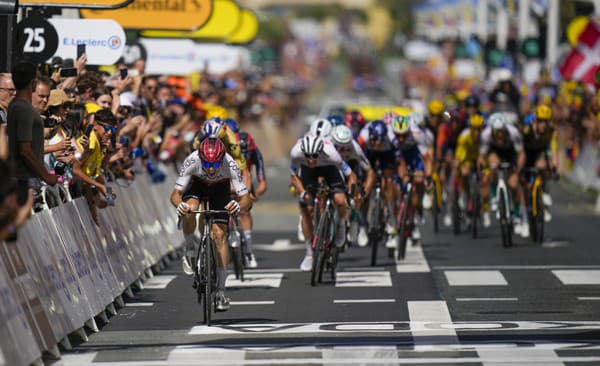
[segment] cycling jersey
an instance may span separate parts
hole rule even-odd
[[[461,129],[453,129],[450,123],[446,122],[439,126],[437,135],[436,144],[437,151],[441,151],[444,153],[455,150],[459,134],[461,133]]]
[[[367,150],[382,152],[387,151],[392,151],[394,147],[393,148],[392,142],[395,138],[391,126],[387,126],[387,135],[382,142],[378,147],[374,147],[371,143],[369,136],[369,127],[371,126],[372,122],[364,126],[361,130],[358,137],[358,141],[361,147],[365,148]]]
[[[523,128],[523,145],[526,155],[526,167],[531,167],[535,166],[535,162],[540,158],[543,153],[545,157],[549,157],[556,152],[557,146],[557,135],[553,128],[549,127],[545,134],[541,135],[537,135],[534,131],[533,125],[525,125]]]
[[[339,170],[346,176],[350,176],[352,171],[348,164],[343,159],[329,140],[323,140],[324,146],[323,150],[317,159],[316,167],[334,166],[338,170]],[[295,175],[297,174],[301,166],[306,167],[308,161],[301,149],[301,140],[299,139],[291,150],[291,173]]]
[[[356,141],[352,140],[350,145],[344,146],[336,146],[336,148],[343,160],[347,162],[352,166],[352,162],[356,162],[358,167],[365,172],[371,169],[371,165],[369,161],[362,150],[360,146]]]
[[[183,163],[174,187],[177,190],[184,191],[192,178],[197,181],[205,185],[209,185],[226,182],[230,181],[237,196],[241,196],[247,194],[248,190],[246,186],[243,182],[241,172],[234,159],[227,153],[226,153],[221,165],[217,170],[215,176],[211,177],[205,171],[202,166],[202,162],[197,151],[195,151],[187,156]]]
[[[417,125],[416,123],[411,120],[410,124],[410,128],[411,134],[418,145],[418,147],[422,155],[428,153],[430,147],[432,147],[434,143],[434,136],[430,129],[426,127],[422,128]]]
[[[468,128],[462,132],[458,138],[455,156],[460,163],[468,163],[472,164],[476,162],[479,155],[479,140],[475,141],[470,128]]]
[[[404,160],[408,166],[412,171],[424,171],[424,165],[421,152],[418,143],[411,134],[410,134],[407,140],[403,143],[397,142],[398,146],[397,155],[398,159]]]
[[[506,130],[507,136],[502,143],[493,138],[491,126],[486,127],[481,134],[480,143],[480,154],[483,156],[491,152],[496,153],[502,161],[514,162],[517,153],[523,151],[523,144],[517,128],[511,125],[506,125]]]

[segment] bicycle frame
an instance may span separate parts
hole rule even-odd
[[[497,195],[499,206],[498,214],[501,228],[502,240],[503,246],[507,247],[512,246],[512,234],[513,222],[512,209],[513,211],[511,196],[506,181],[508,173],[507,172],[511,165],[511,163],[501,162],[498,171]]]
[[[331,257],[333,237],[334,239],[337,220],[337,212],[333,204],[332,193],[328,187],[318,187],[314,203],[315,217],[318,217],[317,223],[312,241],[313,257],[313,264],[311,272],[311,285],[315,287],[317,282],[322,282],[322,276],[325,265],[325,260]],[[332,266],[332,277],[335,277],[335,266]]]

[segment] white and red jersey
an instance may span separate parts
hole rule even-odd
[[[191,178],[198,180],[203,183],[209,185],[222,182],[230,181],[237,196],[241,196],[247,194],[248,190],[243,181],[241,171],[233,158],[226,152],[221,166],[216,170],[216,174],[211,177],[205,171],[202,166],[202,163],[197,150],[188,155],[185,159],[180,170],[179,175],[174,188],[180,191],[185,191]]]
[[[324,147],[317,160],[316,167],[334,166],[340,170],[345,176],[349,176],[353,172],[349,166],[340,155],[333,144],[327,139],[323,139]],[[290,154],[291,156],[291,165],[290,169],[292,174],[296,175],[302,165],[307,165],[307,159],[301,149],[301,139],[299,139],[293,147]]]
[[[429,129],[425,127],[421,128],[411,119],[410,124],[410,131],[414,139],[417,143],[420,151],[423,156],[428,152],[430,147],[433,147],[434,141],[434,137],[433,133]]]

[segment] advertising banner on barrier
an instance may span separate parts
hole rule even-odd
[[[0,340],[0,365],[24,365],[32,363],[41,356],[41,352],[33,335],[31,326],[18,298],[15,287],[10,279],[5,267],[4,260],[0,259]],[[4,247],[6,244],[0,241],[0,246]]]
[[[115,20],[109,19],[80,19],[52,18],[48,20],[54,27],[58,35],[58,47],[54,55],[64,58],[76,58],[77,54],[77,45],[81,44],[85,44],[88,65],[109,65],[113,64],[122,56],[126,42],[126,37],[123,28]]]
[[[9,279],[15,286],[15,291],[19,303],[26,316],[28,323],[39,349],[44,350],[49,349],[57,343],[58,339],[53,334],[50,320],[36,291],[37,286],[32,275],[29,271],[25,261],[26,257],[22,255],[19,243],[10,242],[2,244],[0,251]]]
[[[237,29],[226,38],[225,41],[230,44],[246,44],[252,42],[256,38],[258,31],[258,20],[255,14],[251,10],[247,9],[243,9],[240,18],[240,22]]]

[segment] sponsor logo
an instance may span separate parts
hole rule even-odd
[[[123,40],[118,36],[111,36],[106,39],[80,39],[73,37],[63,37],[62,42],[63,46],[75,46],[79,44],[84,44],[89,47],[104,47],[115,50],[121,48],[123,45]]]

